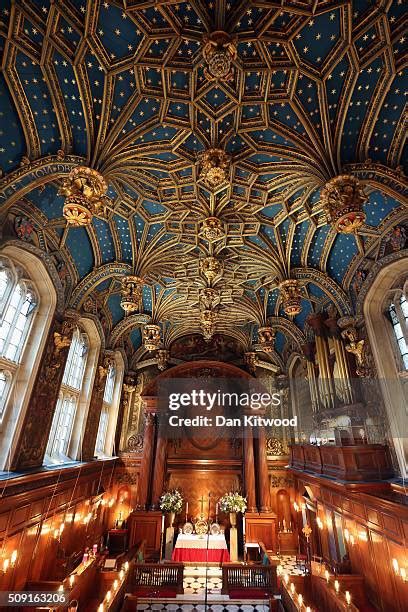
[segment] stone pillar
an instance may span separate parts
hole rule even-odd
[[[153,455],[155,438],[156,421],[155,414],[148,412],[145,415],[145,421],[144,440],[143,455],[138,484],[137,504],[141,509],[146,509],[149,503],[149,489]]]
[[[132,409],[134,394],[136,387],[134,378],[130,376],[126,376],[122,389],[122,395],[121,399],[115,438],[115,447],[117,451],[122,451],[126,449],[126,437],[128,433],[128,427],[130,414]]]
[[[105,355],[101,354],[95,376],[90,403],[82,440],[82,447],[80,455],[76,459],[86,461],[90,461],[94,458],[96,441],[102,407],[107,374],[111,358]]]
[[[269,480],[268,469],[266,445],[266,436],[264,427],[258,427],[258,436],[257,440],[258,446],[258,454],[257,452],[258,460],[258,478],[259,490],[258,488],[259,496],[259,504],[261,512],[269,512],[271,509],[270,484]]]
[[[15,448],[15,453],[11,461],[11,469],[15,471],[42,466],[64,371],[75,324],[74,320],[60,322],[55,318],[51,326],[43,353],[38,373],[32,391],[30,400]]]
[[[167,443],[167,439],[164,434],[163,427],[163,423],[159,421],[158,424],[158,433],[156,450],[154,464],[154,474],[152,498],[152,505],[153,509],[158,509],[159,499],[163,492],[164,481],[165,477],[166,465]]]
[[[244,429],[244,469],[245,483],[247,502],[249,512],[257,512],[256,501],[255,478],[254,448],[253,443],[253,434],[251,426]]]

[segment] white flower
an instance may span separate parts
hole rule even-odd
[[[172,491],[166,492],[161,496],[159,504],[160,505],[160,509],[166,512],[171,512],[178,513],[181,511],[183,504],[183,498],[180,492],[177,489]]]
[[[220,510],[224,512],[240,512],[244,513],[247,507],[246,502],[248,501],[242,496],[236,492],[227,493],[220,499],[219,504]]]

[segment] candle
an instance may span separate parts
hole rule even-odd
[[[327,584],[329,581],[329,573],[326,569],[325,572],[325,576]]]
[[[69,580],[69,584],[72,589],[74,583],[75,577],[73,574],[71,576],[70,574]]]
[[[346,590],[345,594],[347,605],[350,605],[351,601],[351,596],[348,590],[347,592]]]
[[[293,595],[295,592],[295,586],[293,582],[290,585],[291,594]]]
[[[164,524],[165,520],[165,516],[163,513],[162,518],[161,531],[163,534],[164,530]]]
[[[186,523],[188,519],[188,512],[189,504],[190,503],[186,502]]]
[[[339,584],[338,580],[335,580],[334,585],[336,592],[337,594],[339,591]]]
[[[96,555],[98,549],[98,545],[96,544],[94,544],[93,547],[93,554]]]
[[[243,533],[244,537],[246,533],[246,521],[245,514],[243,514]]]
[[[303,597],[300,593],[298,596],[298,603],[301,608],[303,604]]]
[[[217,501],[215,509],[216,517],[217,519],[218,511],[218,503]]]

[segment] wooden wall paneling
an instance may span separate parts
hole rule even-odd
[[[0,538],[4,536],[5,531],[6,532],[10,516],[9,512],[2,512],[0,515]]]
[[[277,551],[278,549],[277,527],[276,522],[277,516],[273,513],[264,513],[260,514],[256,513],[246,513],[246,541],[249,542],[256,543],[263,542],[267,550]]]
[[[154,555],[158,556],[160,551],[161,531],[162,513],[150,511],[151,512],[135,511],[129,516],[128,522],[129,528],[129,548],[146,541],[146,554],[149,556]]]
[[[94,482],[98,485],[103,463],[94,462],[80,468],[76,467],[46,473],[42,472],[8,480],[0,502],[0,527],[1,551],[0,570],[4,560],[10,558],[13,550],[17,550],[18,554],[15,567],[11,568],[4,574],[0,572],[0,590],[23,588],[27,580],[39,580],[60,579],[64,577],[70,554],[74,552],[81,553],[86,545],[97,543],[105,527],[108,514],[103,507],[99,506],[96,520],[87,525],[83,525],[83,519],[90,510],[90,501],[83,496],[93,490]],[[54,537],[54,531],[67,519],[59,543]],[[109,491],[112,473],[110,468],[110,473],[105,480],[107,490],[106,497],[114,496],[114,491]],[[109,465],[115,465],[112,460]]]
[[[206,519],[208,514],[208,501],[210,502],[210,516],[215,517],[215,505],[225,492],[240,490],[242,487],[241,474],[241,470],[206,469],[202,464],[198,464],[196,467],[176,468],[170,466],[168,469],[168,488],[172,489],[177,488],[181,490],[185,498],[189,503],[189,515],[194,518],[198,518],[201,511],[201,506],[200,499],[203,497],[205,501],[203,505],[203,512]],[[208,500],[209,492],[211,495],[210,500]],[[183,516],[180,520],[184,520]]]
[[[391,540],[384,538],[387,551],[387,562],[383,562],[388,573],[389,581],[393,583],[395,592],[397,592],[399,601],[401,606],[401,610],[406,610],[406,603],[408,600],[408,582],[403,581],[400,575],[397,575],[393,567],[393,559],[396,559],[399,565],[399,568],[404,568],[408,576],[408,557],[406,541],[402,544],[397,544]]]
[[[408,585],[399,578],[395,576],[392,566],[388,561],[393,554],[401,560],[406,556],[406,551],[402,550],[397,551],[396,548],[390,552],[386,538],[382,534],[375,532],[371,532],[370,537],[372,556],[372,562],[376,569],[375,575],[377,579],[377,585],[373,581],[370,586],[372,591],[378,590],[378,585],[381,585],[380,596],[383,606],[387,610],[397,610],[401,612],[405,611],[408,600]]]
[[[382,515],[382,520],[384,531],[389,533],[392,538],[397,538],[399,539],[403,537],[403,535],[401,532],[399,521],[397,517],[388,514],[383,512]]]

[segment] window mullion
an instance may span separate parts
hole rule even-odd
[[[399,301],[396,301],[395,305],[395,309],[401,328],[404,339],[407,346],[408,348],[408,331],[407,324],[401,305]]]

